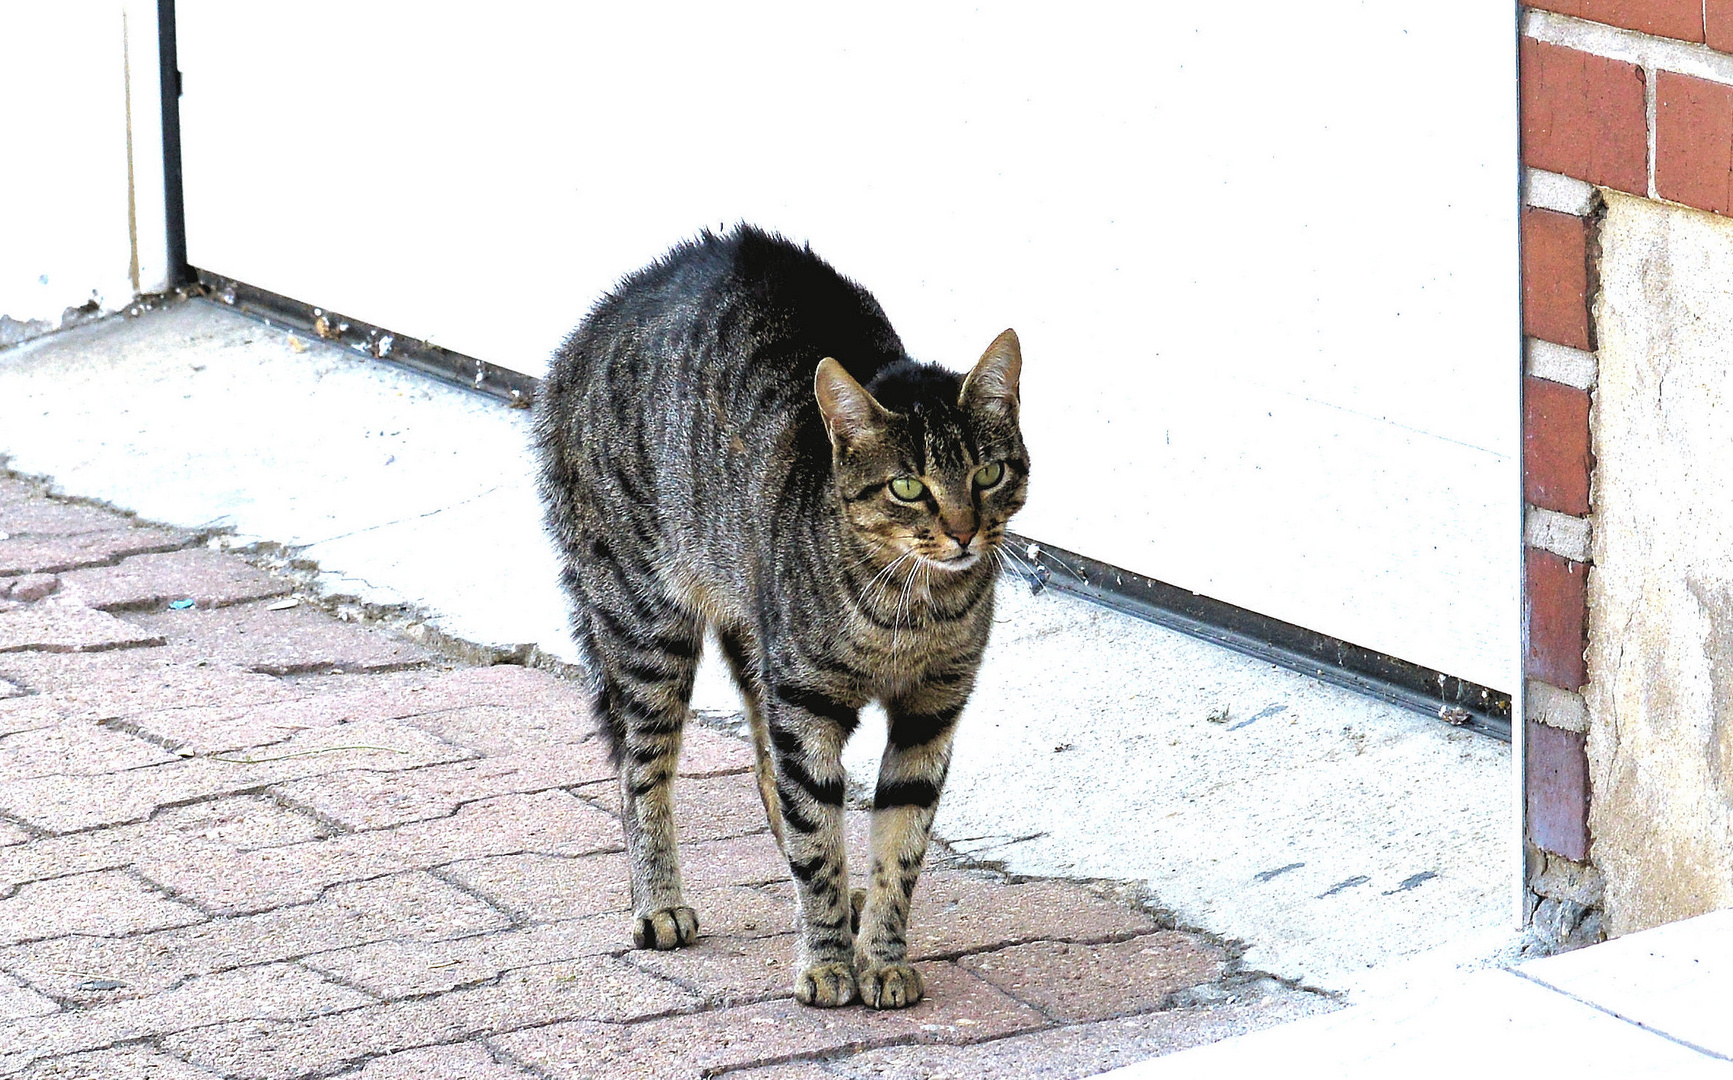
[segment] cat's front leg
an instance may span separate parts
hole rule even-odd
[[[784,849],[797,890],[801,926],[794,996],[804,1004],[825,1007],[848,1005],[858,997],[853,962],[852,914],[843,833],[844,775],[840,758],[841,746],[858,720],[858,708],[793,680],[777,681],[765,704],[775,763],[777,792],[782,816]]]
[[[921,872],[933,820],[949,766],[955,726],[967,695],[954,690],[887,703],[889,736],[875,791],[872,825],[870,881],[856,945],[856,971],[862,1000],[873,1008],[900,1008],[915,1004],[924,996],[924,983],[917,969],[907,961],[906,931],[912,894]]]

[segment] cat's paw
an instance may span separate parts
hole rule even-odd
[[[858,936],[860,930],[861,916],[866,900],[867,894],[865,889],[855,888],[850,892],[851,912],[851,933]]]
[[[691,944],[698,936],[698,921],[695,911],[687,906],[661,909],[635,918],[633,933],[634,946],[641,949],[650,948],[664,951]]]
[[[858,991],[853,966],[846,962],[827,962],[812,965],[801,972],[794,985],[795,998],[802,1004],[825,1008],[845,1006],[858,999]]]
[[[858,989],[862,1002],[875,1009],[891,1009],[908,1007],[920,1001],[924,995],[924,981],[915,967],[905,962],[881,963],[863,963],[858,974]]]

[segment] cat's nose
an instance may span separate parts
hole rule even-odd
[[[948,531],[948,533],[961,547],[966,549],[976,532],[974,529],[967,531]]]

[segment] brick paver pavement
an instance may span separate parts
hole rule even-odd
[[[119,1078],[472,1078],[727,1075],[782,1080],[824,1077],[1077,1076],[1329,1006],[1327,1002],[1237,972],[1231,950],[1074,882],[1007,880],[936,848],[916,901],[910,945],[925,971],[930,998],[909,1011],[806,1010],[790,1000],[792,887],[762,820],[744,743],[701,726],[690,731],[682,769],[683,868],[704,929],[697,946],[669,954],[631,950],[625,873],[610,764],[573,685],[538,669],[462,666],[374,625],[340,621],[294,593],[295,585],[193,535],[58,499],[17,477],[0,483],[0,1076]],[[864,843],[865,815],[851,814],[851,844]]]

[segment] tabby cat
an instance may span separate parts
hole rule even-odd
[[[1009,329],[997,337],[967,377],[910,359],[874,298],[810,252],[775,235],[747,226],[684,243],[620,283],[558,349],[534,418],[541,492],[573,607],[573,636],[586,658],[596,707],[619,765],[637,947],[671,949],[694,941],[699,920],[682,896],[671,791],[703,636],[713,628],[742,694],[757,754],[756,781],[798,893],[801,939],[794,993],[806,1005],[904,1007],[923,997],[922,978],[908,962],[904,928],[950,758],[955,724],[972,689],[991,625],[997,564],[1007,519],[1023,505],[1029,466],[1019,427],[1019,340]],[[843,839],[844,774],[839,754],[869,699],[883,703],[890,729],[873,803],[869,889],[850,891]]]

